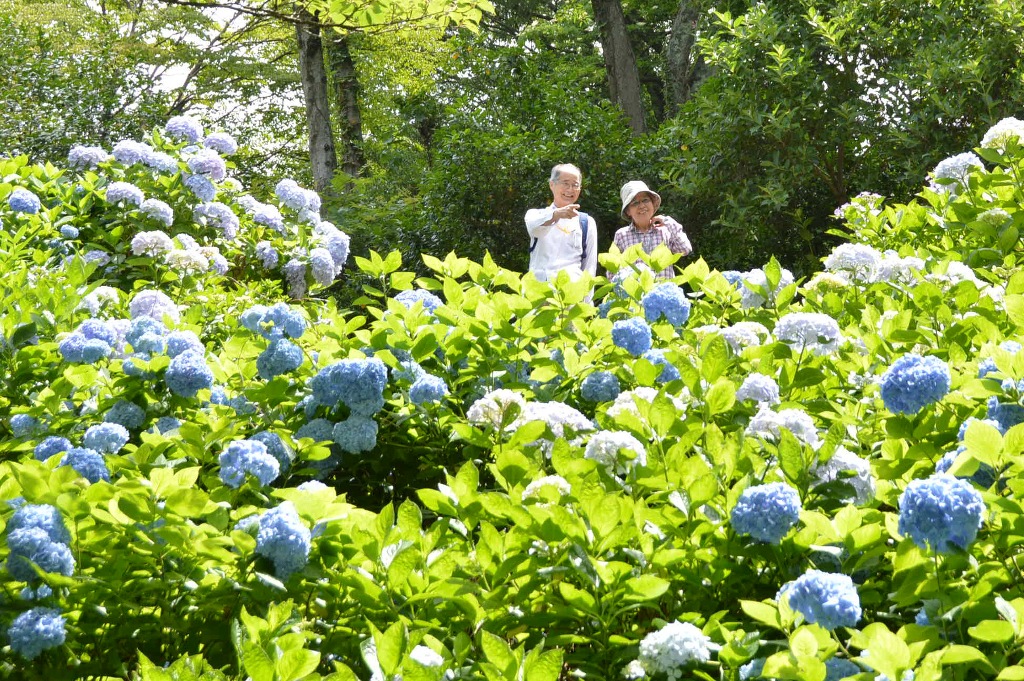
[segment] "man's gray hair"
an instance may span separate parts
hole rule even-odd
[[[580,169],[573,164],[557,164],[552,169],[550,179],[551,182],[557,182],[562,174],[565,172],[570,172],[576,175],[582,183],[582,173]]]

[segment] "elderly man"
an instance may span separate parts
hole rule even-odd
[[[559,271],[566,270],[573,280],[578,279],[584,270],[595,276],[597,265],[597,223],[585,213],[580,212],[577,201],[581,191],[582,174],[579,168],[571,164],[561,164],[553,167],[549,182],[553,200],[549,207],[528,210],[525,216],[525,224],[531,240],[529,268],[541,282],[553,279]]]
[[[671,252],[686,255],[692,253],[692,246],[681,225],[673,217],[657,215],[661,202],[661,196],[653,191],[642,181],[629,181],[620,189],[622,204],[621,216],[625,219],[630,220],[630,224],[616,231],[613,242],[620,251],[624,251],[631,246],[639,244],[646,253],[651,254],[658,245],[664,244]],[[674,275],[673,267],[667,267],[656,274],[659,279],[671,279]]]

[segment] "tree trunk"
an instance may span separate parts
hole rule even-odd
[[[600,32],[603,55],[608,76],[611,99],[626,113],[633,135],[639,135],[647,132],[640,80],[635,57],[627,31],[621,3],[621,0],[592,0],[594,16]]]
[[[333,96],[338,116],[341,170],[352,178],[360,176],[365,164],[365,159],[362,146],[363,142],[359,96],[359,82],[349,47],[349,34],[336,33],[327,44],[327,54],[332,76]]]
[[[321,194],[331,194],[332,181],[338,166],[330,116],[327,73],[325,65],[319,22],[315,17],[304,10],[299,10],[300,22],[296,23],[296,29],[301,81],[304,95],[309,133],[309,153],[315,188]]]
[[[700,9],[694,0],[681,0],[678,10],[673,20],[671,31],[665,46],[668,93],[668,116],[675,115],[681,106],[691,98],[698,85],[708,76],[710,70],[695,47]]]

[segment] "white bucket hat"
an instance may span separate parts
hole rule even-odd
[[[653,201],[654,212],[657,212],[661,204],[661,199],[660,195],[653,191],[642,181],[629,181],[623,185],[620,191],[622,202],[621,216],[628,221],[631,218],[625,213],[628,206],[639,193],[647,193],[652,197]]]

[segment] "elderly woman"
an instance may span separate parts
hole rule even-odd
[[[621,214],[624,219],[630,220],[630,224],[616,231],[613,243],[620,251],[624,251],[632,245],[640,244],[645,252],[649,254],[662,243],[674,253],[686,255],[692,252],[691,244],[681,225],[673,217],[656,215],[661,205],[661,196],[653,191],[642,181],[628,181],[620,190],[622,205]],[[670,279],[675,275],[671,265],[657,273],[658,279]]]

